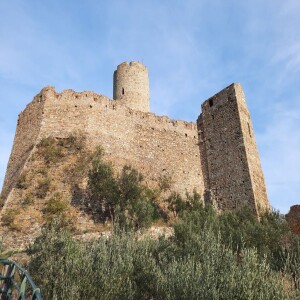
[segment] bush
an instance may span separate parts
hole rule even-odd
[[[229,248],[223,245],[219,236],[208,226],[199,234],[193,236],[187,251],[178,246],[176,240],[168,240],[162,237],[158,240],[144,239],[138,239],[136,235],[131,232],[115,231],[110,238],[102,238],[84,243],[73,240],[66,231],[56,229],[52,226],[43,231],[42,236],[36,240],[29,252],[32,256],[29,266],[30,273],[36,282],[42,289],[43,299],[173,299],[238,299],[242,300],[251,299],[259,300],[278,299],[296,299],[292,291],[287,291],[282,282],[282,275],[271,270],[267,262],[258,258],[256,251],[252,249],[244,249],[238,255]]]
[[[37,144],[38,150],[38,154],[42,156],[46,164],[46,165],[58,163],[66,154],[66,150],[70,152],[80,152],[84,148],[85,144],[85,137],[81,135],[76,135],[72,134],[65,138],[61,138],[57,139],[50,136],[42,139],[38,145]]]
[[[68,204],[67,204],[66,200],[61,193],[55,193],[48,201],[48,202],[45,209],[45,213],[52,215],[56,214],[60,214],[64,212],[67,208]]]
[[[48,202],[44,210],[44,212],[46,216],[46,223],[48,227],[51,223],[56,225],[56,227],[63,228],[70,228],[68,229],[73,230],[75,229],[76,217],[72,212],[69,204],[63,194],[57,192],[52,195],[52,196],[48,201]]]
[[[167,207],[173,214],[175,218],[179,213],[184,211],[186,208],[186,203],[181,196],[181,195],[175,192],[172,192],[170,196],[165,200],[167,204]]]
[[[172,176],[171,175],[163,174],[165,175],[161,175],[158,180],[158,184],[161,191],[166,191],[171,189],[173,183],[172,178]]]
[[[111,164],[103,162],[103,150],[99,147],[95,152],[94,157],[92,161],[92,167],[88,175],[88,188],[90,195],[90,200],[88,204],[92,209],[94,214],[99,218],[104,221],[109,218],[114,220],[115,207],[119,194],[117,181],[114,177],[112,166]]]
[[[134,228],[138,229],[149,226],[153,220],[155,211],[155,205],[153,204],[155,192],[146,187],[142,186],[142,175],[136,170],[130,166],[125,165],[119,177],[114,177],[112,165],[103,161],[103,152],[100,147],[96,152],[92,164],[92,168],[89,173],[88,178],[88,187],[90,194],[90,198],[88,203],[91,207],[94,214],[104,221],[108,219],[118,222],[119,226],[126,228]]]
[[[130,166],[125,165],[123,169],[121,174],[118,179],[119,196],[116,203],[118,215],[117,216],[120,226],[134,228],[139,229],[145,227],[149,227],[153,221],[154,207],[149,198],[150,194],[147,189],[141,185],[142,175],[136,170]]]
[[[64,147],[70,151],[75,152],[80,151],[84,148],[86,140],[86,139],[83,135],[79,134],[80,135],[71,134],[66,138],[60,139],[58,142],[58,146]]]
[[[15,208],[9,208],[11,209],[7,209],[6,212],[2,214],[1,220],[3,224],[4,225],[9,227],[10,229],[15,230],[19,230],[19,224],[16,224],[15,222],[16,218],[20,213],[19,209]]]
[[[47,177],[44,178],[38,181],[38,185],[37,185],[35,193],[36,197],[41,198],[39,199],[45,198],[47,194],[50,189],[51,185],[51,178],[47,176]]]
[[[28,187],[28,182],[27,178],[28,174],[26,172],[22,172],[24,173],[21,173],[16,184],[16,188],[19,189],[27,189]]]
[[[58,145],[56,139],[52,137],[46,137],[48,138],[43,138],[37,146],[38,148],[38,152],[43,158],[46,164],[48,165],[52,163],[56,163],[61,160],[62,157],[64,156],[62,147]]]
[[[28,192],[24,195],[25,196],[21,198],[20,203],[23,207],[33,204],[34,204],[35,200],[34,194],[32,192]]]

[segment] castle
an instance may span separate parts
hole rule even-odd
[[[65,138],[75,132],[81,132],[86,137],[89,147],[95,147],[100,144],[104,150],[106,159],[111,161],[118,171],[126,164],[132,165],[144,175],[146,184],[154,185],[160,176],[167,175],[172,178],[173,190],[183,194],[196,190],[205,202],[213,204],[218,210],[228,210],[248,205],[256,214],[269,208],[264,179],[250,116],[246,104],[241,85],[234,83],[207,100],[202,105],[202,111],[195,123],[173,120],[165,116],[158,116],[150,112],[148,70],[141,62],[124,62],[118,66],[113,77],[113,99],[88,91],[79,93],[67,89],[58,94],[53,87],[46,87],[38,94],[19,116],[12,152],[9,161],[3,187],[2,196],[6,199],[2,212],[16,203],[17,194],[15,186],[22,171],[32,163],[31,157],[39,141],[45,137]]]

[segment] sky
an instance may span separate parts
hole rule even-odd
[[[75,0],[0,0],[0,188],[4,178],[8,159],[11,151],[18,115],[42,88],[49,85],[55,86],[56,90],[72,89],[79,92],[89,90],[112,97],[112,76],[116,66],[124,61],[141,61],[148,67],[150,79],[150,97],[151,113],[194,122],[201,111],[200,103],[235,81],[242,84],[252,119],[271,206],[283,213],[287,213],[291,205],[300,204],[300,91],[300,0],[225,0],[87,0],[83,1]]]

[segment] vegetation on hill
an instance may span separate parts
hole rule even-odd
[[[222,299],[263,299],[300,299],[300,238],[291,232],[283,216],[276,212],[266,213],[258,219],[246,208],[229,212],[217,213],[211,206],[203,206],[200,195],[195,192],[184,197],[172,191],[172,178],[164,176],[159,179],[157,189],[152,189],[143,185],[143,176],[131,166],[125,166],[119,174],[115,173],[111,164],[103,160],[103,152],[100,147],[92,154],[84,150],[84,140],[72,135],[66,139],[58,140],[51,138],[44,138],[37,147],[36,158],[40,160],[37,179],[33,181],[34,175],[31,170],[22,174],[16,186],[22,193],[21,206],[7,211],[2,217],[2,222],[13,230],[19,230],[17,220],[23,211],[38,201],[44,201],[43,213],[44,227],[42,233],[28,250],[30,257],[28,268],[37,285],[41,288],[44,299]],[[87,178],[87,185],[82,197],[85,210],[91,214],[95,222],[112,223],[111,235],[87,241],[72,238],[76,224],[76,215],[69,199],[57,187],[51,167],[56,167],[65,160],[68,160],[68,168],[63,170],[64,180],[75,186],[79,184],[83,178]],[[173,227],[174,233],[171,237],[149,238],[143,230],[159,220]]]
[[[111,236],[85,242],[72,239],[70,233],[64,230],[56,230],[55,224],[46,228],[30,249],[31,259],[29,266],[30,273],[42,289],[44,299],[215,299],[297,299],[299,291],[299,245],[295,237],[291,237],[288,230],[277,213],[266,215],[263,223],[251,217],[244,211],[226,213],[226,216],[215,214],[212,209],[199,205],[196,209],[184,214],[174,227],[174,237],[153,239],[135,232],[121,230],[117,225]],[[240,231],[237,235],[237,220],[243,216],[243,220],[240,224]],[[276,237],[269,236],[280,229]]]
[[[267,213],[258,220],[247,208],[232,212],[216,213],[211,206],[203,207],[199,194],[187,195],[185,199],[172,191],[165,200],[166,206],[173,218],[174,235],[169,238],[163,237],[152,239],[141,233],[140,229],[147,227],[161,215],[157,202],[160,192],[148,188],[142,185],[142,176],[130,166],[125,166],[118,176],[114,174],[112,165],[103,161],[103,153],[99,148],[94,155],[88,177],[89,204],[93,212],[101,220],[110,220],[115,224],[111,236],[88,241],[74,240],[67,229],[62,229],[60,217],[53,218],[44,229],[42,234],[35,242],[29,250],[31,257],[29,268],[31,274],[42,290],[45,299],[203,299],[298,299],[300,286],[300,249],[299,238],[291,233],[283,217],[277,212]],[[47,210],[50,212],[57,211],[60,216],[64,211],[66,204],[57,196],[49,202]],[[163,179],[161,185],[167,186]]]

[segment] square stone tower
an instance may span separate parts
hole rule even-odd
[[[202,105],[202,113],[198,119],[198,123],[201,157],[201,164],[205,175],[204,182],[206,191],[205,196],[205,200],[212,203],[220,210],[228,210],[244,206],[249,206],[254,213],[258,214],[262,211],[270,209],[266,191],[264,178],[261,166],[250,115],[246,105],[244,94],[240,84],[232,84],[206,101]]]

